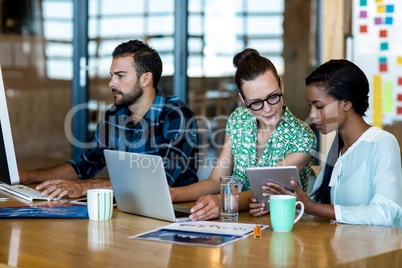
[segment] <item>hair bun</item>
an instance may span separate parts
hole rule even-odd
[[[259,52],[257,50],[249,48],[247,48],[235,55],[233,59],[233,64],[237,69],[240,65],[240,64],[249,59],[253,57],[260,56]]]

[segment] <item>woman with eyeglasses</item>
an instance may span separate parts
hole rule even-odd
[[[310,74],[306,79],[308,101],[311,108],[310,113],[313,123],[321,133],[325,134],[336,131],[336,136],[326,156],[323,169],[316,179],[311,196],[307,195],[293,180],[291,184],[295,192],[291,192],[275,184],[268,184],[262,188],[276,194],[291,194],[304,203],[305,213],[330,219],[343,223],[377,225],[398,228],[402,228],[402,191],[401,158],[398,142],[393,135],[379,128],[368,125],[363,118],[369,106],[369,83],[363,71],[353,63],[346,60],[341,59],[327,61]]]
[[[243,189],[239,196],[239,210],[247,210],[249,206],[249,199],[252,200],[252,194],[246,172],[246,168],[251,167],[282,166],[298,166],[303,190],[307,190],[308,178],[316,147],[316,138],[313,132],[304,122],[293,116],[288,107],[284,105],[283,96],[285,91],[284,84],[272,62],[253,49],[246,49],[234,56],[233,63],[237,70],[235,76],[235,82],[239,90],[239,96],[246,107],[239,107],[231,114],[226,126],[225,143],[217,162],[209,178],[194,184],[185,187],[171,188],[172,202],[180,202],[197,200],[190,216],[190,220],[205,220],[218,217],[220,212],[220,177],[234,174],[238,177]],[[264,205],[255,203],[256,207]],[[266,214],[262,210],[259,215]]]

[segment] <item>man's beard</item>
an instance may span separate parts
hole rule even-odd
[[[115,104],[118,106],[129,106],[133,104],[143,95],[143,91],[140,86],[139,83],[139,81],[137,81],[132,90],[130,93],[123,93],[117,90],[112,90],[112,92],[118,92],[122,97],[122,99],[118,101],[116,100],[115,99]]]

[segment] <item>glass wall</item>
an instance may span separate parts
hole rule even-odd
[[[174,24],[174,0],[90,0],[89,13],[89,33],[90,77],[97,78],[109,77],[109,70],[112,50],[120,43],[132,39],[140,39],[157,49],[161,57],[164,64],[163,76],[169,76],[173,75]]]
[[[197,107],[204,104],[205,99],[228,98],[232,107],[236,105],[236,89],[232,80],[235,70],[232,64],[232,59],[235,54],[248,47],[257,49],[261,55],[269,57],[278,69],[279,73],[283,75],[284,63],[282,55],[283,47],[283,22],[284,0],[188,0],[188,52],[189,102],[190,106],[205,116],[214,116],[231,111],[209,111],[208,107]],[[160,53],[164,66],[160,89],[166,94],[172,94],[172,78],[174,70],[174,0],[89,0],[89,51],[90,99],[112,102],[107,84],[111,59],[111,52],[119,43],[132,39],[140,39],[148,43]],[[49,78],[71,80],[72,76],[72,1],[42,0],[44,36],[46,40],[46,73]]]
[[[64,130],[64,123],[66,115],[71,107],[71,88],[72,66],[71,62],[72,56],[72,1],[22,0],[2,0],[0,7],[1,20],[0,41],[0,60],[9,113],[16,153],[18,159],[46,154],[51,154],[64,159],[64,155],[69,153],[71,145],[66,138]],[[36,161],[31,159],[30,166],[21,165],[21,168],[30,168],[36,166]],[[52,164],[51,160],[48,164]]]
[[[255,48],[264,56],[269,57],[277,67],[279,72],[283,73],[283,60],[282,56],[283,44],[283,22],[284,0],[188,0],[188,7],[189,14],[188,21],[188,77],[212,77],[233,76],[232,58],[234,54],[247,47]],[[174,72],[174,60],[173,56],[174,42],[174,0],[89,0],[89,30],[90,78],[103,78],[109,76],[110,56],[112,51],[119,43],[132,39],[142,39],[160,52],[164,65],[163,76],[172,76]],[[49,78],[71,80],[72,76],[71,66],[72,58],[72,0],[42,0],[43,28],[44,36],[46,40],[47,74]]]
[[[43,0],[42,3],[43,25],[43,36],[45,40],[46,73],[48,78],[51,79],[72,80],[73,74],[72,75],[73,67],[72,63],[73,51],[73,47],[72,43],[73,35],[73,5],[72,0],[59,1],[51,0]]]
[[[0,62],[3,72],[6,91],[17,154],[21,156],[70,150],[71,146],[64,131],[66,116],[71,108],[71,92],[73,45],[73,0],[1,0]],[[197,116],[208,118],[228,115],[238,104],[237,91],[233,83],[234,68],[232,62],[233,55],[248,47],[254,48],[272,60],[282,75],[284,64],[282,56],[283,44],[283,22],[284,0],[188,0],[188,97],[188,103]],[[148,43],[160,53],[164,66],[160,89],[165,94],[172,94],[172,77],[174,73],[174,38],[175,0],[89,0],[89,39],[88,50],[89,54],[90,98],[94,112],[90,119],[90,130],[93,130],[103,111],[113,100],[108,84],[112,50],[120,43],[132,39],[140,39]]]
[[[255,48],[264,56],[269,57],[278,68],[279,73],[283,73],[283,60],[282,56],[283,44],[282,38],[283,34],[283,17],[284,5],[283,0],[275,0],[271,1],[261,0],[221,0],[217,1],[211,0],[189,0],[189,31],[188,29],[189,64],[188,73],[189,77],[211,77],[232,76],[234,71],[232,63],[232,59],[235,54],[248,47]]]

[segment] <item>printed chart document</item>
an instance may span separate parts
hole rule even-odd
[[[162,227],[158,229],[171,230],[175,230],[191,232],[197,232],[215,234],[227,235],[231,235],[246,236],[252,233],[254,228],[257,225],[253,224],[236,223],[224,222],[200,221],[194,222],[181,222],[173,223],[169,225]],[[268,228],[268,225],[262,225],[261,228],[264,229]]]
[[[180,222],[174,223],[161,227],[156,230],[129,237],[129,238],[150,240],[164,242],[204,246],[220,247],[228,243],[233,242],[246,237],[254,231],[255,224],[232,223],[224,222],[202,221],[198,221],[196,222]],[[260,229],[266,229],[269,225],[262,225]]]

